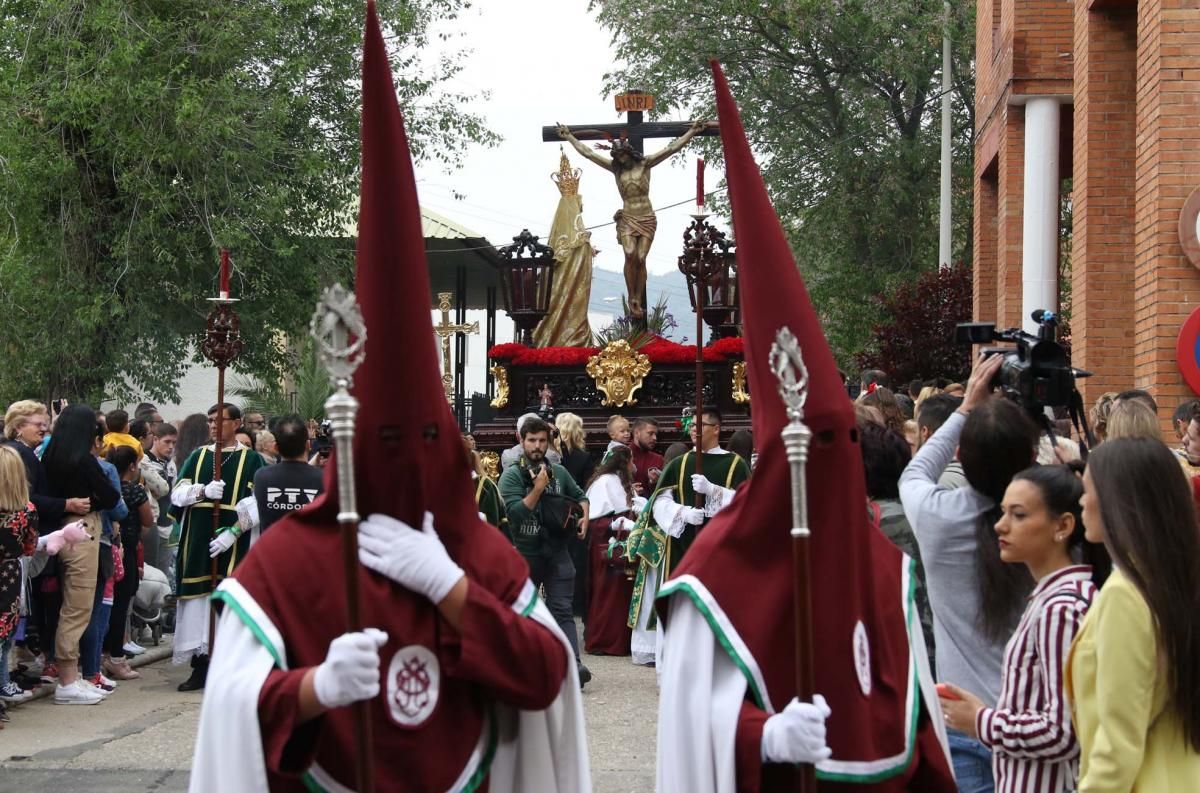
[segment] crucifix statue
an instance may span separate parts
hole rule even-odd
[[[644,323],[646,307],[646,260],[656,232],[657,220],[648,194],[651,168],[681,150],[694,136],[720,135],[716,122],[696,121],[689,124],[677,122],[642,122],[642,110],[653,108],[653,97],[645,93],[631,92],[616,97],[617,112],[629,111],[627,123],[583,126],[560,125],[543,128],[543,141],[567,140],[584,157],[613,173],[624,206],[614,214],[617,236],[625,256],[624,272],[630,315]],[[644,139],[660,137],[675,137],[665,148],[649,155],[644,154]],[[611,159],[583,144],[583,140],[610,140]]]
[[[444,391],[448,401],[453,403],[454,397],[454,375],[452,371],[452,365],[450,341],[453,336],[459,333],[472,334],[479,334],[479,325],[478,321],[468,324],[452,324],[450,320],[451,301],[452,293],[448,292],[438,292],[439,309],[442,315],[442,323],[433,327],[435,334],[441,340],[442,364],[442,379]]]

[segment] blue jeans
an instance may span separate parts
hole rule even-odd
[[[90,621],[80,641],[80,650],[79,665],[81,676],[90,680],[100,671],[102,644],[108,629],[111,606],[103,604],[105,582],[98,582],[94,598]],[[102,550],[106,549],[110,546],[103,546]]]
[[[947,728],[948,740],[955,777],[960,793],[993,793],[995,788],[992,770],[992,752],[980,742],[959,731]]]
[[[0,642],[0,688],[7,686],[10,681],[9,672],[9,655],[13,642],[11,637]]]

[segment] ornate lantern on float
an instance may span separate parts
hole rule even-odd
[[[520,343],[533,347],[533,331],[549,311],[555,261],[552,249],[538,242],[538,238],[526,229],[513,238],[513,244],[497,249],[502,259],[500,270],[507,312],[517,329]]]
[[[740,312],[738,304],[736,255],[736,243],[706,221],[707,215],[693,215],[694,220],[684,233],[684,252],[677,265],[689,284],[689,297],[693,310],[699,312],[718,338],[737,335],[740,327]],[[702,289],[701,304],[697,307],[697,291]]]

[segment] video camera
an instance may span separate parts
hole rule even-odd
[[[1039,326],[1037,334],[1031,334],[1018,328],[997,331],[994,323],[959,323],[956,327],[956,342],[962,344],[986,344],[999,341],[1013,342],[1015,347],[984,348],[983,355],[1002,355],[1005,359],[991,385],[1027,409],[1030,413],[1039,414],[1047,407],[1070,408],[1079,401],[1075,379],[1090,376],[1089,372],[1069,366],[1066,350],[1057,340],[1058,317],[1052,312],[1040,309],[1032,312],[1031,317]]]
[[[311,448],[314,453],[322,457],[329,457],[332,452],[333,447],[332,428],[332,422],[328,419],[319,422],[315,434],[311,442]]]

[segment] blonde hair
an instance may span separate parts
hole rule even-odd
[[[555,425],[559,431],[560,451],[565,452],[575,449],[585,449],[585,436],[582,419],[574,413],[565,412],[557,415]]]
[[[914,416],[919,418],[920,408],[925,400],[932,396],[944,393],[942,390],[934,386],[924,386],[920,391],[917,398],[914,403]]]
[[[1105,440],[1111,440],[1122,438],[1149,438],[1161,442],[1162,438],[1157,416],[1144,402],[1137,400],[1121,400],[1113,404],[1108,416]]]
[[[16,512],[24,509],[28,503],[29,495],[27,476],[24,464],[16,449],[3,445],[0,449],[0,512]]]
[[[1119,392],[1107,392],[1099,396],[1089,412],[1093,430],[1098,438],[1102,440],[1107,439],[1109,417]]]
[[[46,406],[42,403],[32,400],[20,400],[9,406],[4,416],[4,432],[6,439],[15,440],[18,432],[32,416],[48,414]]]
[[[624,421],[628,425],[628,420],[623,416],[619,414],[615,414],[610,416],[607,422],[606,428],[610,436],[613,432],[615,427]]]

